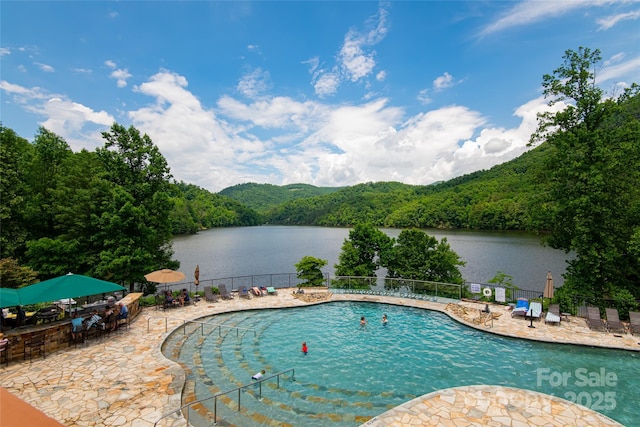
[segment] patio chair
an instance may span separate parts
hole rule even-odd
[[[218,287],[220,294],[223,299],[233,299],[233,295],[228,291],[225,284],[220,284]]]
[[[561,320],[559,304],[551,304],[549,307],[547,314],[545,318],[545,324],[548,323],[555,323],[559,325],[561,322]]]
[[[634,335],[639,334],[640,336],[640,312],[629,312],[630,322],[629,327],[629,331]]]
[[[542,316],[542,303],[535,301],[534,301],[530,303],[529,310],[526,314],[526,316],[527,316],[534,319],[538,319],[538,321],[540,321]]]
[[[529,310],[529,301],[524,298],[518,298],[516,306],[513,310],[511,314],[512,317],[517,316],[526,316]]]
[[[592,330],[596,330],[606,332],[607,330],[606,325],[600,316],[600,312],[598,307],[587,307],[587,319],[586,317],[587,326]]]
[[[23,356],[23,360],[26,360],[27,352],[31,361],[33,354],[33,350],[38,351],[42,354],[43,358],[46,358],[45,345],[45,337],[43,333],[39,335],[34,335],[29,338],[25,340],[24,345]]]
[[[7,367],[9,364],[9,358],[10,342],[8,339],[4,338],[0,340],[0,364],[5,363]]]
[[[609,332],[613,332],[615,331],[619,332],[626,333],[626,328],[619,319],[619,315],[617,309],[613,308],[606,308],[606,325]]]
[[[239,290],[239,296],[244,298],[251,299],[251,295],[246,287],[244,287]]]
[[[206,287],[204,288],[205,296],[205,300],[208,302],[218,302],[218,298],[216,294],[214,294],[211,287]]]
[[[267,287],[266,290],[267,288],[267,293],[270,295],[277,295],[277,290],[273,287]]]

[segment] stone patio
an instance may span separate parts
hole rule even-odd
[[[165,358],[160,351],[160,345],[168,334],[187,320],[218,313],[248,309],[302,306],[313,304],[293,296],[294,289],[279,289],[277,295],[208,303],[202,301],[196,305],[164,311],[146,307],[132,324],[129,331],[122,331],[102,339],[47,355],[46,359],[35,359],[31,362],[14,363],[0,369],[0,381],[3,387],[51,417],[68,426],[123,426],[150,427],[164,415],[180,407],[185,375],[179,365]],[[473,386],[438,391],[415,399],[370,420],[365,426],[400,426],[433,425],[471,426],[482,425],[506,426],[537,425],[620,425],[610,419],[588,409],[551,396],[513,388],[489,386]],[[453,306],[433,302],[374,295],[330,294],[328,301],[367,301],[419,307],[444,312],[458,321],[488,332],[522,338],[560,343],[568,343],[640,351],[639,338],[589,331],[583,319],[572,318],[558,326],[535,322],[536,328],[528,328],[525,319],[511,317],[502,306],[491,306],[491,312],[502,313],[492,322],[475,322],[474,318],[485,305],[461,301],[458,305],[465,308],[466,314],[455,313]],[[184,426],[186,420],[173,416],[162,422],[162,426]],[[528,408],[529,417],[525,417],[517,402],[538,402]]]

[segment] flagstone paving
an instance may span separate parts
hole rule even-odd
[[[201,302],[195,305],[165,311],[147,308],[133,321],[130,328],[74,348],[69,348],[30,362],[14,362],[0,369],[0,383],[8,390],[66,426],[125,426],[144,427],[151,426],[164,415],[180,408],[185,374],[179,365],[165,358],[160,351],[161,344],[168,334],[187,320],[218,313],[248,309],[301,306],[310,304],[293,296],[293,289],[280,289],[276,295],[211,303]],[[620,425],[605,417],[588,409],[553,397],[519,389],[490,386],[474,386],[443,390],[420,397],[370,420],[365,426],[395,426],[436,425],[468,426],[485,425],[505,426],[538,425]],[[458,321],[488,332],[530,339],[616,348],[639,351],[638,337],[591,332],[582,319],[572,318],[558,326],[545,325],[543,321],[535,323],[536,328],[527,328],[528,322],[521,318],[513,318],[500,306],[492,307],[491,312],[502,314],[492,322],[478,321],[483,304],[464,302],[453,305],[384,296],[332,294],[330,301],[351,300],[370,301],[413,306],[445,312]],[[185,426],[185,420],[177,415],[162,421],[161,426]],[[526,417],[518,402],[527,402]],[[465,307],[461,314],[459,307]]]

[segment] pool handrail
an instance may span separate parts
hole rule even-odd
[[[280,388],[280,376],[290,372],[292,373],[291,380],[295,382],[295,368],[291,368],[286,370],[267,376],[261,378],[250,383],[228,390],[218,392],[211,396],[195,401],[190,402],[182,406],[178,409],[164,415],[154,423],[154,427],[156,427],[160,421],[172,415],[179,413],[183,413],[186,408],[186,413],[185,420],[189,426],[189,410],[191,406],[213,399],[214,401],[213,418],[213,425],[217,425],[217,403],[218,397],[238,391],[238,405],[237,410],[240,411],[241,407],[241,391],[244,389],[255,386],[257,383],[259,390],[259,399],[262,399],[262,382],[266,381],[275,377],[277,380],[277,388]]]
[[[151,320],[156,319],[165,319],[165,332],[168,332],[168,320],[177,321],[182,321],[183,334],[187,335],[186,334],[186,327],[188,323],[199,324],[201,330],[201,334],[204,335],[204,326],[207,325],[217,327],[219,331],[219,336],[221,336],[221,328],[235,329],[238,337],[241,330],[247,332],[253,332],[255,337],[257,335],[257,331],[253,329],[208,322],[204,322],[195,320],[191,320],[179,318],[172,318],[164,316],[150,316],[147,320],[147,333],[151,332],[150,331],[150,324]],[[174,328],[178,330],[178,327]]]

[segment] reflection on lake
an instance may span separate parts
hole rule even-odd
[[[328,260],[328,265],[322,270],[333,275],[343,242],[348,236],[350,228],[331,228],[307,226],[258,226],[254,227],[219,228],[202,231],[195,235],[175,237],[173,241],[174,258],[181,262],[181,269],[192,280],[194,268],[199,264],[201,280],[239,276],[296,272],[294,264],[307,255]],[[539,237],[532,234],[516,232],[485,232],[429,229],[425,231],[439,240],[446,237],[451,247],[467,264],[460,269],[464,278],[467,282],[487,283],[499,270],[512,275],[514,284],[523,289],[543,291],[547,270],[552,272],[556,286],[561,286],[563,282],[561,275],[565,272],[567,256],[564,252],[541,246]],[[392,237],[397,237],[401,229],[381,229]]]

